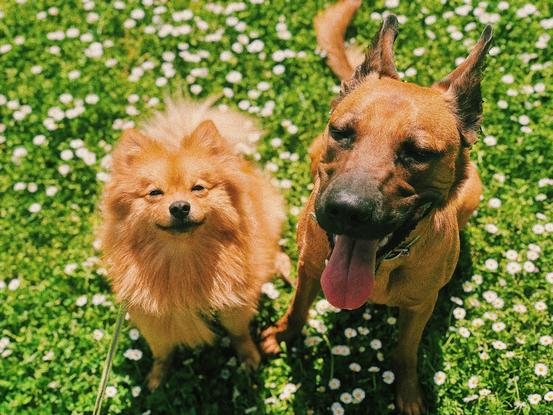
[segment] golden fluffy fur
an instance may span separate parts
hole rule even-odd
[[[230,111],[223,111],[213,108],[210,101],[197,103],[180,99],[168,102],[166,111],[155,115],[138,130],[126,130],[114,150],[111,177],[104,190],[102,207],[103,223],[101,235],[103,251],[113,289],[118,300],[127,302],[132,321],[138,326],[151,347],[155,360],[149,381],[150,389],[158,385],[166,369],[169,355],[176,345],[181,344],[192,347],[213,341],[214,336],[205,320],[217,317],[227,330],[239,355],[251,369],[259,363],[259,354],[249,335],[249,323],[255,312],[262,284],[268,280],[283,260],[278,242],[285,217],[282,198],[270,184],[269,179],[241,157],[236,150],[247,148],[261,134],[252,118]],[[169,209],[176,201],[187,201],[190,207],[187,219],[193,226],[185,231],[174,228],[176,219]]]
[[[210,120],[215,124],[221,136],[242,153],[251,153],[255,148],[255,144],[262,134],[256,121],[250,117],[239,112],[213,107],[216,97],[212,97],[203,101],[193,101],[182,98],[166,99],[166,108],[164,112],[155,114],[141,126],[141,131],[147,136],[161,140],[168,146],[179,146],[182,138],[192,133],[193,129],[203,121]]]

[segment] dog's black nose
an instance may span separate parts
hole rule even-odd
[[[345,231],[354,229],[365,226],[372,221],[377,208],[375,200],[364,198],[357,194],[346,190],[339,190],[330,194],[326,202],[325,211],[328,220],[333,221],[337,226]]]
[[[184,219],[188,216],[191,207],[189,202],[183,201],[176,201],[171,204],[169,208],[170,214],[175,218],[180,220]]]
[[[384,198],[377,184],[373,179],[362,172],[351,171],[336,177],[323,192],[318,194],[315,204],[315,212],[318,223],[327,233],[340,234],[345,234],[352,237],[364,239],[376,239],[377,235],[389,233],[384,206]]]

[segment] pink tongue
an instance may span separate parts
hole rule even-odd
[[[334,306],[343,309],[356,309],[365,304],[373,290],[375,273],[376,253],[378,245],[378,240],[355,240],[342,235],[336,237],[336,243],[328,263],[321,277],[321,286],[328,301]]]

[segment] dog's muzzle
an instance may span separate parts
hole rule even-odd
[[[315,212],[319,223],[324,230],[332,234],[344,234],[355,239],[381,239],[392,232],[406,220],[410,213],[407,204],[400,208],[392,208],[379,188],[378,184],[365,174],[360,172],[351,171],[344,173],[332,180],[326,188],[321,190],[317,196],[315,204]]]

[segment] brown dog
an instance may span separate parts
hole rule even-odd
[[[170,364],[171,352],[179,345],[193,347],[215,341],[211,323],[216,318],[227,331],[238,355],[248,369],[256,369],[260,360],[259,352],[250,335],[249,324],[256,311],[262,285],[276,272],[286,276],[288,259],[281,251],[278,244],[285,215],[282,197],[270,184],[270,180],[251,163],[240,156],[236,149],[248,147],[251,139],[261,134],[253,119],[237,112],[210,107],[213,100],[201,102],[179,99],[168,102],[167,109],[146,121],[139,130],[133,129],[125,130],[114,151],[111,178],[104,190],[102,209],[102,246],[111,283],[118,300],[126,302],[132,322],[138,326],[152,350],[154,361],[148,380],[148,389],[154,389],[160,384]]]
[[[299,220],[297,239],[300,252],[298,264],[298,282],[294,300],[285,316],[263,333],[262,347],[266,353],[278,353],[280,342],[289,340],[300,333],[310,306],[321,286],[328,301],[339,308],[352,309],[360,307],[367,301],[399,307],[399,343],[393,354],[397,383],[396,397],[398,409],[405,414],[419,414],[425,410],[417,375],[417,351],[423,330],[434,308],[439,291],[451,277],[459,257],[459,231],[479,203],[481,183],[476,170],[469,160],[469,148],[476,140],[482,113],[480,81],[484,58],[490,46],[491,28],[487,27],[467,59],[443,80],[428,88],[400,81],[394,65],[392,48],[397,32],[397,18],[392,15],[386,18],[361,64],[353,72],[343,46],[345,28],[359,5],[359,1],[344,0],[325,11],[316,20],[319,41],[328,54],[328,62],[336,74],[343,79],[340,97],[333,102],[329,123],[324,133],[315,141],[310,150],[315,186]]]

